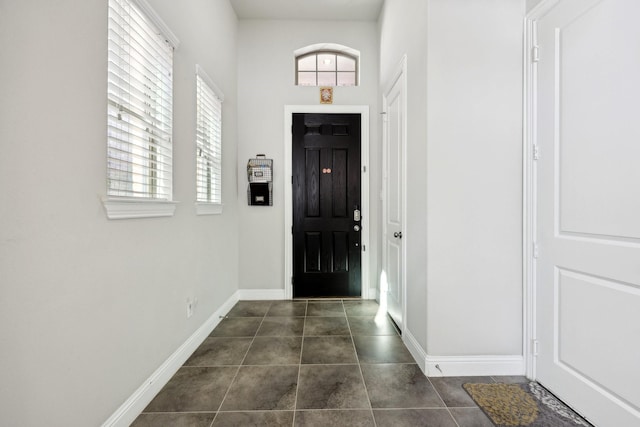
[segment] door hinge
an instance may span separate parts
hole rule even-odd
[[[538,160],[540,156],[540,152],[539,147],[537,144],[534,144],[533,147],[533,158],[534,160]]]
[[[537,259],[539,256],[539,247],[537,243],[533,243],[533,257]]]
[[[532,352],[533,356],[538,356],[539,354],[539,341],[534,339],[533,341],[532,339]]]
[[[292,235],[294,232],[294,228],[295,227],[291,226],[291,231]]]
[[[363,171],[365,174],[367,170],[366,166],[367,165],[363,166]]]
[[[362,248],[363,252],[366,252],[366,245],[362,245]]]
[[[538,46],[534,46],[532,47],[531,56],[532,54],[531,58],[532,62],[536,63],[539,62],[540,58],[539,53],[539,48]]]
[[[294,283],[294,279],[292,275],[291,280],[291,285],[295,284]]]

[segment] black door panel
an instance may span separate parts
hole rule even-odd
[[[354,230],[354,225],[362,226],[359,221],[354,221],[353,211],[360,208],[360,152],[361,134],[359,114],[293,114],[293,228],[294,297],[357,296],[361,295],[361,256],[360,231]]]

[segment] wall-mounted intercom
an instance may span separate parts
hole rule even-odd
[[[248,196],[248,204],[255,206],[273,206],[273,200],[272,194],[273,184],[273,160],[268,158],[263,154],[257,154],[255,158],[249,159],[247,166],[247,170],[249,185],[247,192]]]

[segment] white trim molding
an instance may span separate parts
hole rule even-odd
[[[405,327],[402,333],[402,340],[416,362],[426,376],[426,361],[428,357],[423,349],[418,342],[405,325]]]
[[[224,94],[220,88],[214,83],[213,79],[209,76],[201,65],[196,64],[196,75],[200,77],[211,89],[220,102],[224,102]]]
[[[291,230],[293,225],[292,188],[290,178],[292,174],[292,114],[297,113],[345,114],[361,114],[361,194],[362,224],[361,245],[366,249],[362,252],[361,267],[361,298],[366,299],[373,299],[376,295],[370,288],[371,284],[370,275],[370,218],[371,214],[369,198],[370,187],[369,176],[369,147],[370,141],[369,126],[369,106],[365,105],[285,105],[284,110],[284,195],[284,230]],[[288,231],[285,235],[284,268],[284,299],[291,299],[293,295],[292,281],[293,273],[293,263],[292,258],[293,254],[292,235]]]
[[[146,16],[157,28],[162,34],[165,38],[168,43],[175,49],[179,48],[180,41],[170,28],[160,16],[146,0],[133,0],[133,4],[134,3],[144,12]]]
[[[173,201],[141,199],[123,198],[103,198],[102,202],[108,219],[130,219],[160,217],[169,217],[174,215],[178,202]]]
[[[102,427],[126,427],[130,425],[158,393],[168,382],[183,364],[204,341],[211,332],[238,301],[239,292],[236,292],[217,310],[148,378],[102,425]]]
[[[433,356],[427,355],[425,361],[425,374],[430,377],[457,376],[503,376],[524,375],[525,369],[523,356],[519,355],[493,356]]]
[[[402,339],[405,345],[420,368],[426,376],[431,377],[468,376],[501,376],[524,375],[525,371],[525,365],[523,356],[519,355],[457,356],[432,356],[427,354],[411,333],[407,327],[402,334]]]

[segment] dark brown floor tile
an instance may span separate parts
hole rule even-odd
[[[415,361],[407,349],[399,336],[354,336],[353,338],[360,363],[414,363]]]
[[[431,382],[442,398],[447,406],[452,407],[475,407],[477,406],[473,400],[466,391],[461,387],[465,383],[490,383],[494,381],[489,377],[474,377],[469,376],[465,377],[430,377]]]
[[[239,301],[229,312],[227,315],[229,317],[264,317],[272,304],[272,301]]]
[[[294,410],[298,372],[299,366],[245,366],[241,367],[221,407],[222,411],[282,410]]]
[[[212,427],[243,427],[250,426],[273,427],[288,427],[292,426],[294,414],[294,411],[264,411],[262,412],[255,411],[251,412],[219,412]]]
[[[385,410],[373,410],[377,427],[414,427],[418,426],[431,427],[458,427],[446,408],[441,409],[407,409]]]
[[[350,333],[346,317],[307,317],[305,321],[304,334],[306,336],[316,336],[339,335],[343,335],[348,336]]]
[[[306,301],[302,302],[294,301],[274,301],[268,311],[266,316],[281,317],[297,317],[306,315],[306,309],[307,305]]]
[[[450,408],[451,413],[460,427],[494,427],[494,425],[484,413],[478,408]]]
[[[256,337],[251,345],[242,365],[274,365],[299,364],[301,355],[302,337]]]
[[[252,341],[252,338],[218,337],[208,337],[185,363],[184,366],[209,366],[232,365],[240,365]]]
[[[302,364],[353,364],[357,363],[357,359],[351,337],[347,336],[327,336],[323,337],[305,337],[303,342],[302,359]]]
[[[310,410],[306,411],[296,411],[294,427],[322,427],[335,426],[364,427],[373,427],[375,426],[372,414],[370,410]]]
[[[237,370],[237,367],[182,367],[178,371],[149,404],[143,412],[180,412],[203,411],[217,411],[224,396]]]
[[[256,336],[302,336],[304,327],[305,317],[267,317],[263,319]]]
[[[416,364],[380,364],[368,365],[361,365],[361,367],[372,408],[428,408],[443,407],[444,405],[429,381]]]
[[[296,406],[297,409],[326,409],[369,408],[369,404],[358,365],[301,365]]]
[[[342,302],[318,302],[310,301],[307,306],[307,316],[320,316],[324,317],[333,316],[345,316],[345,313]]]
[[[398,335],[398,334],[392,322],[385,315],[380,317],[372,316],[368,316],[348,317],[348,320],[351,332],[353,336],[360,335],[374,336],[387,335]]]
[[[524,376],[492,376],[491,379],[496,382],[499,383],[510,383],[514,384],[523,383],[528,383],[531,381]]]
[[[133,423],[130,427],[158,427],[162,426],[181,427],[210,427],[216,413],[165,413],[155,414],[157,413],[148,414],[142,413]]]
[[[234,337],[253,337],[258,329],[263,318],[224,318],[210,334],[213,337],[217,336]]]
[[[379,313],[380,307],[376,301],[372,300],[362,300],[360,301],[344,301],[344,306],[347,316],[374,316]]]

